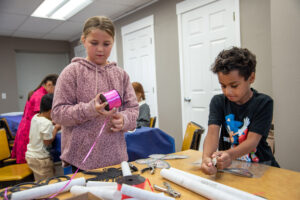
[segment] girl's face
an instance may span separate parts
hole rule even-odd
[[[87,53],[87,60],[88,60],[94,63],[102,66],[106,64],[107,63],[107,59],[110,55],[111,50],[114,42],[112,37],[106,32],[102,30],[98,29],[94,29],[84,38],[82,35],[82,41]]]
[[[248,79],[247,81],[243,76],[240,76],[238,70],[233,70],[235,71],[232,71],[228,74],[224,74],[221,72],[218,73],[218,78],[222,88],[223,94],[231,101],[236,103],[237,104],[241,105],[245,103],[251,98],[252,94],[252,92],[250,88],[251,83],[253,83],[255,78],[255,73],[252,73]]]
[[[52,82],[53,81],[48,81],[43,85],[45,89],[48,93],[53,94],[54,92],[55,87]]]

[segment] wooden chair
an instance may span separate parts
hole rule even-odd
[[[182,151],[190,149],[198,150],[199,148],[201,137],[205,129],[200,125],[192,121],[188,123],[185,134],[182,146]]]
[[[156,117],[151,117],[150,119],[150,123],[149,127],[154,128],[155,126],[156,121]]]
[[[3,161],[9,158],[10,158],[10,151],[9,147],[6,132],[4,128],[0,129],[0,147],[1,145],[0,152],[0,159],[1,163],[0,174],[0,188],[4,188],[5,187],[14,185],[23,182],[28,181],[32,181],[34,180],[32,171],[26,163],[24,164],[15,164],[7,165],[3,164]]]

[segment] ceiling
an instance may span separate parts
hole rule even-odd
[[[65,21],[48,19],[32,17],[30,16],[33,12],[44,0],[0,0],[0,36],[4,36],[28,38],[72,41],[79,38],[82,30],[83,25],[87,18],[99,15],[103,15],[112,19],[113,21],[125,15],[157,1],[158,0],[96,0],[85,8],[67,20]]]

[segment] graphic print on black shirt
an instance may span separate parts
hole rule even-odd
[[[247,139],[248,129],[248,127],[250,123],[250,119],[247,117],[246,116],[243,120],[243,122],[237,121],[235,120],[235,116],[234,114],[230,114],[226,116],[225,117],[226,125],[226,129],[228,133],[229,137],[230,135],[231,148],[233,148],[237,146],[241,143]],[[259,162],[259,158],[256,155],[256,149],[255,149],[248,154],[247,154],[237,159],[249,162]]]

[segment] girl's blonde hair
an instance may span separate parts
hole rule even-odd
[[[114,39],[115,33],[115,29],[112,21],[108,18],[104,16],[95,16],[90,18],[85,22],[82,34],[83,38],[86,38],[89,33],[94,29],[99,29],[106,32],[108,34]]]

